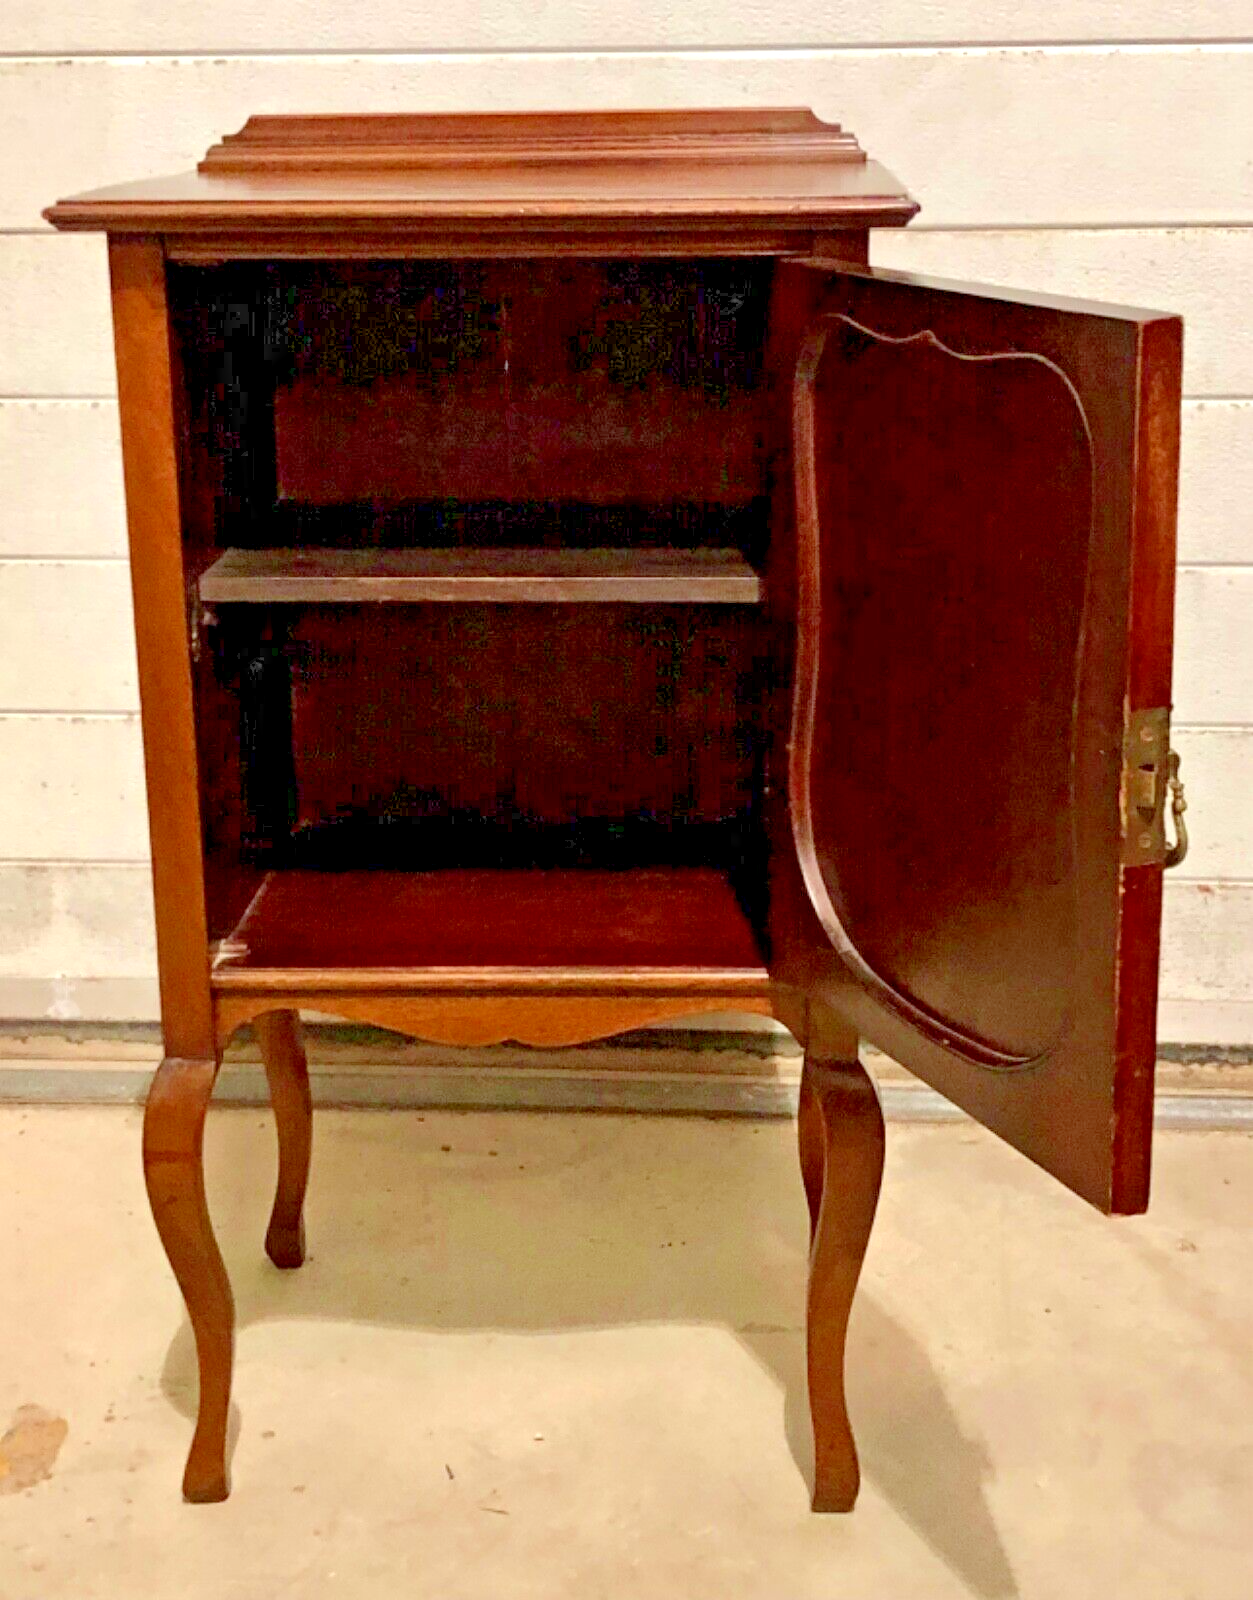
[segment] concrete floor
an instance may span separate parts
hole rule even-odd
[[[1253,1282],[1249,1269],[1253,1140],[1237,1134],[1176,1133],[1159,1137],[1154,1207],[1146,1219],[1104,1221],[994,1140],[967,1126],[890,1126],[885,1190],[851,1338],[851,1390],[865,1473],[861,1502],[852,1517],[811,1517],[801,1331],[806,1227],[787,1123],[508,1113],[320,1112],[305,1269],[280,1275],[260,1253],[273,1166],[269,1120],[254,1110],[219,1110],[209,1120],[210,1195],[240,1308],[234,1496],[224,1506],[184,1507],[177,1494],[195,1382],[190,1336],[148,1216],[138,1168],[139,1113],[131,1109],[44,1108],[0,1112],[0,1227],[5,1311],[0,1324],[0,1433],[15,1419],[0,1467],[0,1597],[7,1600],[389,1597],[692,1600],[944,1600],[951,1596],[1078,1600],[1242,1600],[1253,1592]],[[45,1480],[8,1495],[57,1448],[62,1418],[69,1428]]]

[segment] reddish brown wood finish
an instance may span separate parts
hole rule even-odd
[[[551,1046],[571,1044],[706,1011],[771,1012],[770,985],[754,929],[724,874],[697,868],[624,872],[567,871],[291,872],[271,874],[236,931],[220,948],[213,972],[222,1045],[240,1025],[262,1015],[279,995],[313,1010],[370,1022],[441,1042],[476,1045],[508,1041]]]
[[[850,1313],[876,1210],[883,1168],[884,1126],[877,1091],[858,1058],[858,1036],[837,1018],[811,1009],[798,1106],[798,1137],[802,1176],[811,1220],[811,1242],[807,1301],[807,1357],[810,1407],[816,1448],[812,1504],[815,1511],[835,1512],[852,1510],[861,1477],[845,1399],[845,1344]]]
[[[280,479],[285,496],[311,504],[472,498],[523,501],[530,499],[663,500],[681,496],[692,501],[745,502],[761,491],[760,466],[753,458],[756,412],[750,396],[738,393],[724,407],[714,407],[700,396],[667,389],[641,394],[611,392],[606,382],[568,376],[569,390],[513,399],[514,385],[489,370],[473,389],[464,383],[436,397],[414,396],[411,381],[383,379],[365,389],[318,377],[276,397]]]
[[[501,821],[564,824],[572,818],[681,817],[708,823],[734,817],[750,803],[759,743],[754,736],[755,670],[763,649],[756,612],[723,607],[437,606],[346,612],[342,606],[304,612],[292,626],[295,816],[301,827],[360,814],[438,819],[456,811]]]
[[[207,935],[197,750],[188,647],[186,578],[183,564],[177,450],[179,439],[163,256],[157,239],[111,240],[110,251],[115,342],[153,866],[163,1026],[167,1055],[181,1059],[205,1058],[213,1053],[214,1030],[208,980]]]
[[[353,971],[300,974],[285,971],[280,983],[252,991],[241,985],[225,985],[215,1000],[220,1039],[224,1047],[238,1029],[272,1008],[279,997],[311,1011],[357,1021],[435,1043],[473,1047],[509,1042],[549,1048],[579,1045],[637,1029],[711,1013],[774,1014],[766,982],[719,985],[710,977],[703,986],[686,973],[673,973],[669,980],[638,972],[609,981],[592,974],[566,974],[564,983],[542,981],[523,971],[506,980],[499,974],[434,993],[425,984],[417,989],[411,975],[396,974],[388,985],[378,973],[361,985]]]
[[[1084,418],[1064,374],[1027,354],[966,359],[924,334],[903,342],[866,331],[850,317],[834,313],[816,322],[799,367],[797,446],[819,469],[800,476],[801,600],[821,623],[801,629],[797,662],[798,705],[791,785],[804,865],[823,924],[864,979],[919,1026],[951,1039],[989,1067],[1022,1067],[1052,1050],[1067,1024],[1077,946],[1071,752],[1092,503],[1092,465]]]
[[[208,153],[203,171],[104,189],[57,203],[45,214],[58,228],[225,236],[234,255],[265,234],[272,242],[256,253],[335,255],[334,237],[365,229],[375,256],[435,242],[435,253],[451,258],[473,235],[512,239],[514,255],[555,232],[571,238],[595,228],[601,255],[615,234],[633,240],[626,253],[677,251],[707,253],[712,237],[750,239],[757,254],[789,248],[803,252],[817,230],[905,223],[918,207],[892,176],[862,156],[851,136],[799,109],[655,113],[598,112],[540,116],[253,118],[242,135]],[[709,159],[712,146],[726,150],[724,159]]]
[[[349,168],[413,170],[444,167],[456,168],[542,166],[604,161],[733,163],[772,162],[864,163],[866,158],[852,132],[822,121],[808,108],[742,107],[709,110],[489,113],[469,117],[455,114],[341,114],[253,116],[242,129],[211,147],[197,169],[202,172],[274,172]]]
[[[1137,439],[1131,561],[1126,699],[1128,711],[1170,705],[1173,656],[1176,510],[1178,489],[1182,368],[1182,324],[1176,319],[1164,319],[1145,328],[1140,350],[1137,413],[1140,423]],[[1126,1089],[1116,1100],[1113,1136],[1115,1166],[1126,1173],[1125,1189],[1141,1208],[1147,1203],[1152,1130],[1163,869],[1142,865],[1121,870],[1114,1081]]]
[[[308,505],[473,500],[744,504],[762,493],[762,408],[756,388],[755,312],[766,275],[760,263],[515,261],[428,268],[398,263],[287,268],[277,276],[292,353],[275,398],[278,493]]]
[[[642,970],[762,985],[767,977],[754,930],[725,876],[707,868],[618,872],[491,870],[316,872],[273,872],[232,935],[223,943],[213,969],[213,984],[224,988],[252,973],[346,971],[404,973],[435,988],[487,973],[601,974],[624,978]]]
[[[225,1451],[233,1360],[234,1306],[230,1284],[212,1230],[205,1194],[203,1166],[203,1131],[206,1111],[218,1070],[218,1059],[188,1060],[166,1057],[154,1078],[145,1109],[143,1153],[145,1179],[155,1222],[187,1307],[197,1350],[199,1377],[198,1416],[183,1480],[184,1497],[193,1502],[223,1501],[229,1492]]]
[[[354,222],[350,217],[311,232],[300,227],[245,229],[210,221],[199,231],[169,231],[163,237],[169,262],[215,266],[239,260],[284,261],[456,261],[581,259],[639,261],[661,258],[811,258],[832,239],[831,229],[847,228],[854,238],[865,240],[867,228],[876,221],[872,205],[850,211],[846,221],[828,219],[821,230],[788,225],[795,219],[747,216],[739,221],[654,218],[598,218],[593,225],[576,225],[569,216],[527,217],[525,223],[467,226],[395,220],[385,225]]]
[[[288,1010],[264,1012],[252,1022],[266,1071],[277,1128],[279,1160],[276,1194],[264,1245],[271,1260],[281,1269],[302,1266],[305,1255],[303,1204],[308,1181],[312,1142],[312,1106],[307,1066],[298,1012]]]
[[[1156,447],[1164,464],[1136,497],[1137,464],[1161,432],[1178,384],[1177,319],[867,272],[837,281],[832,308],[812,328],[796,387],[800,618],[791,796],[798,853],[815,914],[833,948],[822,987],[859,1029],[1095,1204],[1122,1212],[1146,1204],[1152,1035],[1142,1024],[1120,1058],[1114,1041],[1144,1000],[1120,990],[1120,972],[1156,965],[1156,922],[1150,906],[1124,938],[1119,781],[1132,632],[1141,658],[1169,649],[1168,629],[1156,644],[1129,606],[1130,569],[1147,526],[1155,531],[1150,566],[1162,558],[1174,508],[1169,445]]]
[[[413,549],[357,550],[315,548],[229,550],[200,577],[200,599],[212,603],[480,603],[486,600],[500,603],[757,604],[761,597],[761,581],[741,552],[730,550],[632,550]]]
[[[144,1170],[158,1227],[189,1309],[200,1365],[200,1409],[183,1488],[189,1499],[223,1498],[234,1308],[205,1203],[200,1141],[221,1047],[241,1024],[256,1024],[279,1124],[279,1180],[266,1246],[277,1265],[299,1264],[312,1120],[297,1005],[454,1043],[566,1044],[705,1010],[774,1011],[806,1044],[798,1139],[812,1226],[807,1342],[818,1509],[847,1509],[859,1478],[844,1396],[844,1338],[882,1172],[882,1115],[856,1051],[859,1029],[1097,1205],[1134,1211],[1147,1195],[1160,868],[1120,868],[1119,766],[1125,710],[1167,704],[1180,367],[1176,319],[868,272],[867,229],[909,220],[915,204],[843,131],[800,111],[253,120],[192,173],[79,196],[46,213],[56,227],[109,231],[166,1045],[145,1112]],[[514,834],[499,870],[400,871],[393,824],[468,819]],[[528,871],[525,832],[651,825],[644,868]],[[391,840],[375,872],[264,871],[360,818]],[[581,575],[596,545],[629,551],[592,607]],[[460,544],[475,574],[437,589],[429,547]],[[480,582],[506,585],[494,598],[527,604],[458,604]],[[440,318],[473,302],[451,342]],[[277,563],[273,546],[324,547]],[[788,401],[800,354],[796,439]]]
[[[159,241],[140,237],[110,242],[113,309],[153,868],[165,1057],[152,1083],[145,1111],[143,1154],[145,1179],[156,1225],[186,1303],[197,1347],[200,1392],[198,1418],[182,1485],[188,1501],[219,1501],[228,1495],[225,1448],[233,1357],[234,1300],[209,1219],[204,1189],[202,1150],[204,1117],[219,1067],[210,990],[197,748],[193,713],[177,458],[181,436],[165,283],[165,265]]]

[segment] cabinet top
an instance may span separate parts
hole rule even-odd
[[[194,172],[103,188],[57,202],[44,215],[59,229],[173,234],[257,244],[321,235],[324,242],[369,233],[433,241],[447,237],[450,225],[465,235],[649,233],[756,237],[759,248],[777,234],[780,248],[800,248],[805,233],[906,223],[919,208],[897,180],[866,156],[852,134],[802,108],[422,115],[292,115],[251,117],[242,130],[213,145]]]

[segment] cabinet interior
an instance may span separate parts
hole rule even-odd
[[[244,911],[254,932],[294,915],[317,927],[360,892],[413,908],[414,873],[472,873],[482,905],[541,881],[550,897],[571,893],[570,919],[604,923],[629,871],[642,906],[658,893],[654,956],[668,916],[700,926],[714,873],[761,949],[765,887],[762,803],[768,755],[771,645],[760,595],[769,539],[770,383],[765,369],[772,262],[755,259],[276,262],[171,267],[170,287],[185,390],[183,493],[211,935],[239,952]],[[707,885],[690,907],[676,884],[693,872]],[[304,955],[335,964],[329,932]],[[648,965],[649,938],[630,959]]]

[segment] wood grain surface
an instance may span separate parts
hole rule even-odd
[[[227,550],[199,579],[200,598],[207,602],[268,604],[300,602],[317,604],[469,602],[532,603],[649,603],[754,604],[761,599],[761,581],[742,554],[733,550],[703,549],[683,550],[359,549],[289,549]]]

